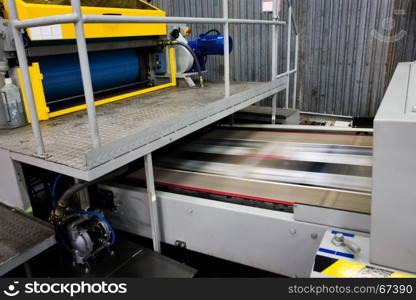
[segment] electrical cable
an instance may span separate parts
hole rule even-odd
[[[220,34],[222,33],[216,29],[212,29],[208,31],[203,35],[207,35],[213,32],[217,32],[215,33]]]
[[[63,174],[59,174],[55,179],[52,186],[51,196],[52,200],[52,208],[55,209],[56,207],[56,192],[57,186],[60,180],[64,175]]]
[[[55,225],[55,229],[56,235],[61,244],[68,252],[72,252],[72,250],[65,240],[63,236],[63,233],[61,229],[60,225]]]

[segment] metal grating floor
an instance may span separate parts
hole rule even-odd
[[[37,219],[22,212],[9,207],[0,203],[0,276],[45,250],[55,243],[53,228],[47,224]]]
[[[207,83],[206,88],[182,88],[178,87],[166,89],[103,106],[97,107],[97,116],[102,144],[106,145],[146,129],[153,127],[178,116],[195,111],[224,97],[223,83]],[[82,111],[42,122],[41,126],[46,150],[49,156],[47,161],[55,163],[75,169],[84,171],[89,169],[87,165],[86,154],[92,150],[88,127],[88,120],[86,112]],[[0,131],[0,148],[38,160],[33,157],[35,146],[30,125],[17,129]],[[259,85],[259,83],[233,83],[231,89],[233,94],[239,93]]]

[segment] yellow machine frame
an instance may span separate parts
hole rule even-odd
[[[47,120],[51,118],[83,110],[87,108],[86,104],[79,105],[57,111],[51,112],[47,104],[45,97],[42,80],[43,80],[43,76],[40,70],[39,63],[32,63],[29,69],[34,96],[39,120]],[[176,86],[176,74],[175,51],[173,47],[169,49],[169,61],[171,80],[169,83],[164,84],[127,93],[104,99],[97,100],[94,105],[98,106],[136,96],[169,87]],[[27,119],[29,123],[31,121],[27,101],[26,94],[23,88],[22,88],[22,93]],[[17,69],[19,85],[23,87],[23,83],[20,68]]]
[[[143,36],[148,36],[167,35],[167,29],[166,24],[131,23],[127,24],[84,24],[86,38],[109,38],[120,37]],[[41,4],[24,2],[24,0],[15,0],[19,19],[24,20],[55,15],[71,14],[72,10],[71,6],[67,5]],[[143,16],[162,17],[166,16],[166,12],[148,3],[141,0],[136,0],[152,9],[138,9],[88,6],[82,7],[82,14],[99,15],[110,14],[126,16]],[[41,27],[53,31],[59,30],[59,37],[51,37],[39,38],[36,40],[59,39],[76,39],[74,24],[60,24],[52,26],[43,26]],[[7,1],[3,1],[6,18],[8,18],[8,12]],[[33,40],[31,30],[29,27],[28,32],[29,37]]]
[[[166,24],[131,23],[125,24],[114,24],[84,24],[85,32],[85,37],[89,39],[131,37],[162,36],[167,36],[167,28]],[[47,104],[45,97],[43,83],[43,76],[39,63],[34,62],[29,68],[33,92],[39,119],[44,120],[70,113],[86,109],[86,104],[79,105],[57,111],[51,112]],[[55,4],[39,1],[17,0],[15,0],[19,19],[22,20],[73,13],[71,5],[62,5],[63,1],[56,0]],[[81,8],[83,14],[96,15],[104,15],[106,14],[128,16],[146,16],[163,17],[167,14],[158,8],[142,0],[134,0],[150,9],[120,8],[115,1],[113,7],[84,6]],[[35,37],[30,27],[27,32],[31,40],[74,40],[76,36],[74,24],[59,24],[51,26],[43,26],[36,28],[37,32]],[[171,81],[168,83],[127,93],[96,101],[95,104],[97,106],[117,101],[169,87],[176,86],[176,74],[175,53],[173,48],[169,48],[168,52]],[[21,88],[26,114],[27,120],[31,122],[25,90]],[[20,87],[24,87],[21,75],[20,68],[18,68],[17,73]],[[5,17],[8,18],[8,12],[7,1],[1,0],[3,2]],[[46,34],[44,36],[42,30],[45,30]],[[133,5],[135,8],[140,6]]]

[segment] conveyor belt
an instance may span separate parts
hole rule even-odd
[[[184,146],[167,157],[162,157],[157,160],[156,181],[158,185],[212,194],[216,194],[284,204],[301,203],[366,213],[370,212],[370,206],[372,151],[372,136],[327,134],[249,131],[239,130],[217,130],[193,142]],[[136,179],[144,179],[143,173],[132,175]]]

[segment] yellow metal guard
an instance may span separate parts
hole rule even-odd
[[[38,114],[39,120],[47,120],[51,118],[86,109],[87,108],[86,104],[79,105],[57,111],[51,112],[46,103],[42,81],[43,77],[40,71],[39,63],[32,63],[29,69],[34,96]],[[176,74],[175,51],[172,46],[169,50],[169,62],[171,78],[169,83],[139,90],[96,101],[94,105],[98,106],[109,103],[118,101],[147,93],[169,87],[176,86]],[[28,108],[26,94],[23,88],[22,93],[28,123],[31,121]],[[18,72],[19,86],[24,87],[21,75],[20,68],[18,68]]]
[[[111,0],[100,1],[94,0],[81,0],[82,14],[95,15],[108,15],[165,17],[166,13],[158,8],[142,0],[123,0],[125,1]],[[144,36],[155,36],[167,34],[167,28],[166,24],[128,23],[130,24],[84,24],[86,38],[110,38],[121,37]],[[55,15],[71,14],[72,10],[69,0],[15,0],[19,19],[24,20]],[[58,24],[28,29],[28,34],[31,40],[51,40],[72,39],[76,38],[74,24]],[[8,19],[8,12],[7,1],[3,0],[3,4],[5,8],[5,15]]]

